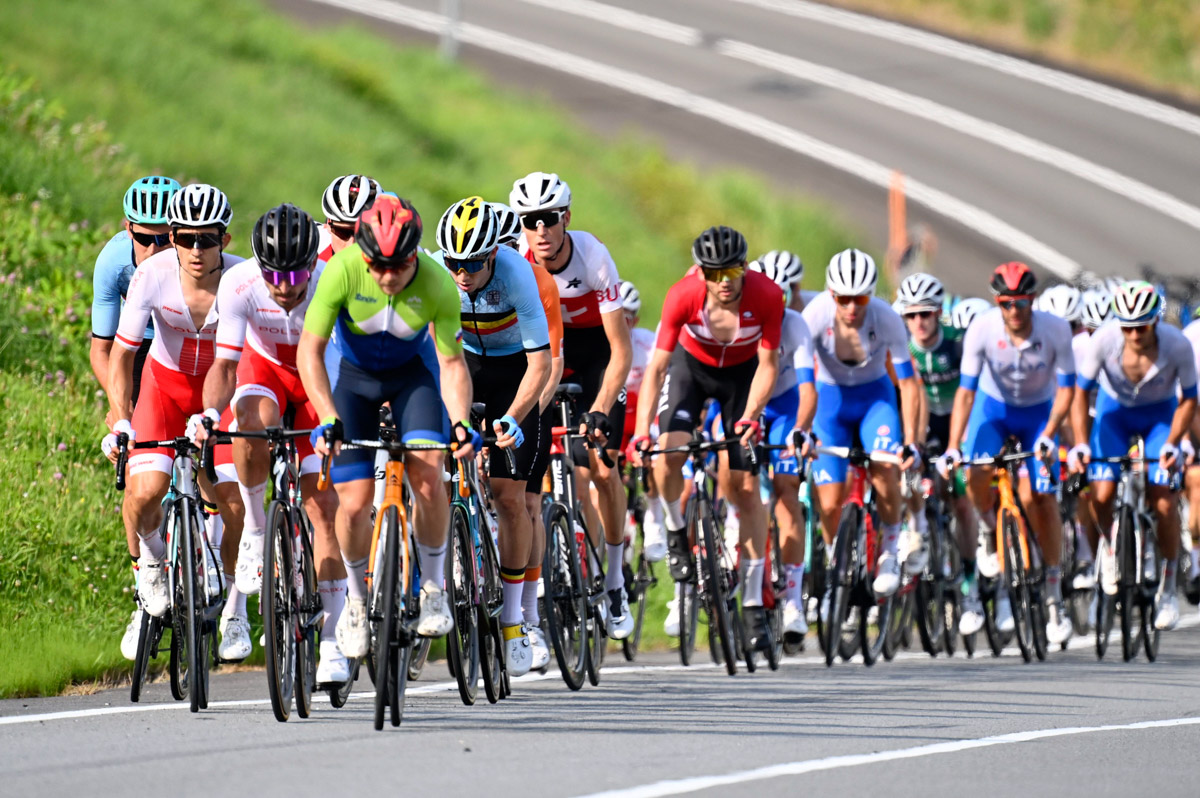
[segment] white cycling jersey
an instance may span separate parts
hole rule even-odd
[[[828,292],[823,292],[809,303],[801,314],[809,330],[817,369],[816,380],[824,384],[852,387],[877,381],[887,374],[887,359],[889,354],[899,377],[903,379],[913,375],[911,359],[907,346],[907,332],[904,322],[888,303],[877,297],[872,297],[866,308],[864,323],[858,330],[866,357],[861,363],[853,364],[845,363],[837,358],[835,337],[836,317],[836,302]]]
[[[1157,323],[1158,359],[1139,383],[1130,382],[1121,363],[1125,342],[1121,326],[1110,320],[1094,332],[1078,366],[1079,385],[1088,390],[1096,386],[1125,407],[1135,407],[1154,404],[1175,398],[1177,385],[1184,396],[1195,395],[1196,381],[1195,356],[1191,344],[1181,331],[1165,323]]]
[[[246,343],[267,360],[296,371],[296,352],[307,308],[316,289],[317,282],[326,262],[318,261],[310,280],[306,295],[302,302],[290,311],[285,311],[272,299],[258,263],[254,258],[236,265],[223,276],[218,293],[217,303],[220,309],[220,317],[216,335],[216,358],[239,361]]]
[[[1072,352],[1077,368],[1081,360],[1084,351],[1089,345],[1092,332],[1085,330],[1075,335],[1072,339]]]
[[[655,345],[656,333],[645,328],[636,327],[631,330],[632,354],[632,361],[625,385],[627,394],[637,395],[647,366]]]
[[[558,272],[547,270],[554,276],[559,292],[564,329],[598,327],[602,325],[602,314],[622,309],[619,293],[620,279],[614,262],[605,245],[592,234],[580,231],[569,232],[573,252],[566,265]],[[533,259],[523,236],[520,252],[532,263]]]
[[[1192,346],[1193,350],[1195,364],[1198,376],[1200,376],[1200,318],[1188,324],[1182,331],[1182,333]]]
[[[813,365],[814,359],[811,333],[800,312],[786,308],[782,325],[779,352],[779,369],[777,379],[771,397],[773,399],[791,390],[801,381],[811,382],[813,377]]]
[[[158,253],[143,261],[133,275],[117,329],[116,340],[127,349],[135,350],[139,348],[149,321],[153,318],[155,333],[149,356],[169,369],[193,376],[204,375],[213,362],[219,302],[214,301],[201,328],[197,330],[183,296],[178,256],[173,248]],[[222,252],[223,269],[227,270],[244,260],[238,256]]]
[[[1032,328],[1028,338],[1018,346],[1013,343],[998,306],[976,317],[969,327],[964,338],[960,385],[971,390],[977,389],[998,402],[1015,407],[1033,406],[1052,399],[1058,387],[1073,387],[1075,379],[1075,363],[1072,348],[1072,335],[1069,323],[1058,317],[1042,311],[1033,311]]]

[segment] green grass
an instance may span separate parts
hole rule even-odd
[[[136,176],[155,172],[217,184],[229,194],[235,210],[233,250],[248,255],[248,232],[258,213],[287,200],[319,212],[320,191],[338,173],[365,172],[416,203],[426,219],[425,245],[433,245],[432,225],[449,203],[471,193],[502,200],[515,178],[535,169],[558,171],[573,186],[575,227],[593,231],[609,244],[621,273],[637,281],[651,325],[665,291],[688,265],[690,240],[703,228],[718,221],[742,228],[755,252],[788,247],[815,265],[856,240],[827,210],[732,171],[703,177],[634,136],[604,141],[565,121],[550,104],[503,89],[425,49],[401,49],[359,28],[309,32],[247,0],[176,0],[170,3],[0,0],[0,230],[0,384],[7,479],[0,486],[6,521],[0,531],[0,635],[4,651],[0,696],[48,693],[128,668],[116,645],[132,605],[127,590],[131,581],[111,470],[98,451],[105,405],[87,365],[92,263],[103,244],[117,229],[122,191]],[[659,640],[668,587],[664,578],[647,617],[648,644]]]

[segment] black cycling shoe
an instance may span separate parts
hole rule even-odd
[[[675,531],[667,529],[669,571],[673,579],[677,582],[689,581],[694,573],[694,565],[692,557],[691,547],[688,542],[686,530]]]
[[[743,607],[742,610],[745,623],[750,635],[749,645],[751,649],[766,652],[772,648],[772,640],[766,610],[762,607]]]
[[[1189,603],[1194,606],[1200,606],[1200,576],[1187,580],[1186,597]]]

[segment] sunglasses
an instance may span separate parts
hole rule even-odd
[[[301,269],[283,272],[261,269],[262,273],[265,280],[275,286],[286,284],[293,286],[305,283],[310,279],[311,273],[311,269]]]
[[[208,249],[221,246],[223,237],[220,233],[196,233],[176,232],[172,235],[175,246],[187,249]]]
[[[390,263],[386,264],[373,262],[364,255],[363,257],[369,269],[382,272],[399,271],[415,265],[417,258],[417,253],[415,252],[404,260],[397,263]]]
[[[144,233],[130,230],[130,234],[135,242],[144,247],[156,246],[163,247],[170,245],[171,241],[170,233],[161,233],[157,234],[149,233]]]
[[[723,268],[712,269],[702,267],[704,279],[709,282],[718,282],[731,281],[743,277],[747,268],[743,265],[736,265]]]
[[[922,311],[916,311],[904,314],[905,319],[917,319],[926,320],[934,317],[938,314],[934,311],[924,310]]]
[[[998,306],[1005,310],[1010,310],[1014,309],[1023,311],[1029,309],[1032,303],[1032,298],[1021,298],[1017,299],[997,300]]]
[[[445,266],[451,273],[456,274],[460,272],[464,272],[468,274],[476,274],[486,268],[489,262],[489,257],[472,260],[462,260],[445,257],[444,260]]]
[[[328,222],[327,224],[331,234],[341,240],[348,240],[353,237],[356,227],[352,224],[348,224]]]
[[[850,296],[833,294],[834,298],[838,305],[845,307],[852,304],[859,307],[865,307],[870,301],[870,295],[858,295]]]
[[[1144,325],[1128,326],[1122,326],[1121,328],[1123,333],[1135,333],[1140,334],[1150,329],[1153,326],[1150,324],[1142,324]]]
[[[559,223],[565,212],[560,210],[547,210],[549,211],[534,212],[521,216],[521,223],[523,227],[528,230],[536,230],[539,224],[549,227],[553,227]]]

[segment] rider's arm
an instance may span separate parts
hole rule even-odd
[[[339,311],[347,299],[349,288],[346,271],[339,259],[333,259],[326,264],[305,315],[305,321],[297,351],[297,368],[307,395],[317,414],[317,418],[323,421],[336,416],[336,408],[333,400],[331,385],[324,361],[326,348],[333,331]]]
[[[121,312],[116,334],[116,345],[110,355],[108,379],[108,396],[110,404],[110,417],[113,422],[130,419],[132,414],[133,378],[135,358],[152,315],[152,287],[155,276],[143,268],[135,272],[130,284],[125,305]]]
[[[1089,413],[1090,407],[1090,391],[1081,384],[1075,387],[1071,401],[1070,414],[1070,422],[1073,435],[1073,440],[1077,443],[1087,443],[1090,439],[1091,418]]]
[[[1070,327],[1065,320],[1055,317],[1050,317],[1050,321],[1057,328],[1051,338],[1054,348],[1054,364],[1058,387],[1047,424],[1042,433],[1044,437],[1053,438],[1068,415],[1071,405],[1076,378],[1076,369]]]
[[[537,266],[532,266],[537,283],[540,298],[546,318],[550,341],[551,371],[541,395],[539,403],[540,410],[544,412],[550,405],[562,376],[564,365],[561,350],[563,331],[560,300],[556,282],[546,270]]]
[[[618,303],[618,308],[613,311],[602,313],[603,326],[609,342],[611,353],[609,363],[605,370],[601,386],[591,410],[608,413],[619,396],[625,384],[632,361],[632,347],[628,325],[625,320],[624,312]]]
[[[760,346],[757,353],[758,359],[758,364],[752,380],[743,419],[756,420],[761,416],[769,400],[778,375],[778,368],[779,352],[777,348],[768,348]]]
[[[100,385],[101,389],[107,392],[108,386],[108,374],[113,343],[112,338],[101,338],[93,336],[90,341],[89,360],[93,373]]]
[[[816,395],[814,373],[814,357],[811,336],[807,324],[803,323],[797,326],[800,332],[800,339],[793,356],[793,366],[795,370],[799,387],[800,398],[796,421],[796,429],[810,430],[815,416],[817,399]]]
[[[214,408],[221,412],[228,406],[236,388],[236,373],[246,339],[247,315],[250,310],[247,305],[252,293],[244,290],[239,296],[238,290],[244,288],[244,281],[229,279],[234,275],[226,274],[218,289],[217,304],[220,313],[215,338],[215,359],[206,376],[203,391],[203,404],[205,408]]]
[[[661,392],[672,354],[670,350],[664,350],[656,347],[653,351],[643,375],[643,381],[639,392],[634,437],[649,436],[649,430],[658,406]]]
[[[432,335],[441,369],[441,395],[452,424],[461,423],[469,427],[470,410],[473,399],[473,388],[462,345],[461,306],[457,288],[447,272],[443,271],[442,290],[438,297],[431,324]]]
[[[900,378],[898,386],[901,400],[902,420],[904,427],[905,444],[911,444],[917,441],[921,430],[920,423],[922,407],[922,398],[925,394],[923,386],[915,374],[909,374],[909,376]]]
[[[518,420],[525,418],[536,406],[551,373],[551,357],[548,349],[543,349],[527,353],[527,367],[512,403],[508,409],[507,414]]]
[[[537,403],[544,389],[551,370],[551,342],[548,322],[534,269],[523,259],[516,255],[514,268],[509,269],[505,264],[505,279],[509,287],[527,359],[527,367],[512,403],[506,413],[518,420],[524,419]],[[497,269],[502,267],[497,259]]]
[[[1179,366],[1178,381],[1181,399],[1174,416],[1167,443],[1178,446],[1183,437],[1187,434],[1192,425],[1197,404],[1197,385],[1198,377],[1190,346],[1184,347],[1179,358]]]
[[[960,384],[955,396],[946,446],[950,449],[960,450],[974,402],[979,379],[985,364],[985,345],[983,324],[972,324],[967,330],[963,340],[962,358],[960,368]]]
[[[118,274],[114,273],[113,264],[116,246],[128,252],[131,245],[127,238],[122,241],[117,237],[106,245],[97,258],[93,274],[92,331],[89,354],[90,365],[102,389],[107,392],[111,350],[118,325],[121,308],[121,298],[117,283]]]

